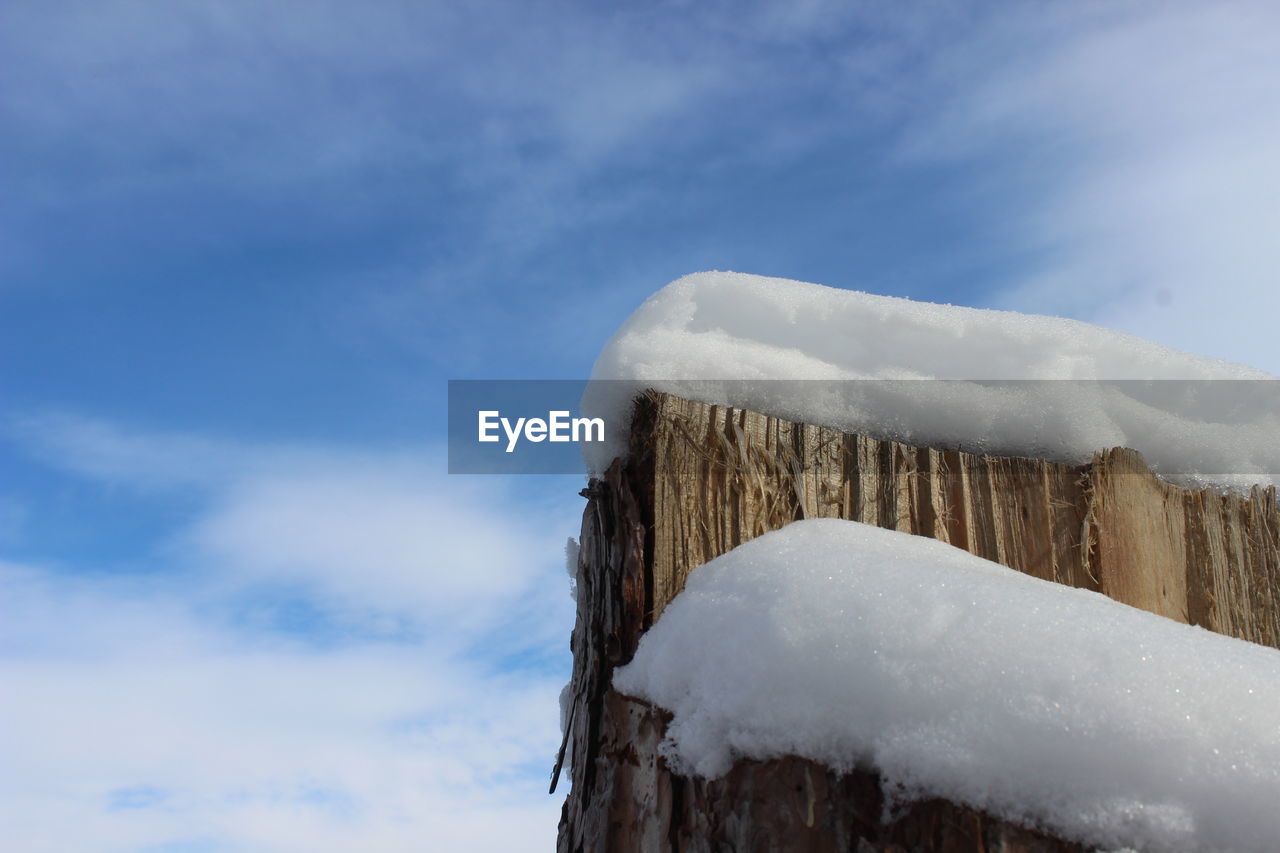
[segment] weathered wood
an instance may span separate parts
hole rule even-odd
[[[570,843],[572,849],[583,849],[590,839],[599,836],[598,819],[611,805],[593,801],[593,793],[598,790],[611,795],[614,787],[612,763],[599,760],[599,746],[610,734],[602,730],[603,711],[614,668],[632,657],[645,623],[642,615],[649,610],[645,558],[646,527],[627,472],[620,463],[615,463],[600,481],[595,479],[583,493],[589,501],[583,517],[576,579],[577,619],[571,640],[574,663],[566,738],[550,785],[553,793],[567,749],[573,780],[572,794],[566,800],[560,844]]]
[[[1004,853],[1082,853],[1083,847],[941,800],[926,800],[901,808],[886,819],[884,798],[878,777],[868,772],[837,773],[807,759],[791,757],[768,761],[740,761],[722,778],[709,780],[670,773],[657,751],[670,717],[663,711],[615,692],[606,698],[600,760],[623,769],[616,777],[608,821],[600,821],[597,844],[583,848],[607,851],[769,851],[812,851],[816,853],[892,853],[915,850]]]
[[[1272,647],[1280,643],[1280,615],[1273,605],[1280,561],[1280,523],[1274,489],[1256,489],[1248,496],[1183,489],[1157,479],[1136,451],[1120,448],[1100,452],[1088,465],[1075,465],[916,447],[787,421],[762,414],[655,394],[642,399],[646,428],[633,438],[653,461],[648,470],[653,479],[652,621],[680,590],[690,570],[752,538],[798,518],[835,516],[936,538],[1036,577],[1102,592],[1126,604]]]
[[[954,804],[924,804],[887,823],[880,822],[878,786],[870,773],[837,775],[799,758],[741,763],[722,780],[706,781],[673,775],[656,753],[666,724],[660,713],[609,690],[613,668],[629,660],[641,635],[682,588],[690,570],[744,542],[803,517],[841,517],[935,538],[1040,578],[1099,591],[1127,604],[1254,642],[1280,647],[1280,518],[1274,489],[1256,489],[1248,496],[1182,489],[1156,479],[1137,452],[1121,448],[1101,452],[1086,466],[990,456],[878,440],[751,412],[649,393],[637,401],[629,462],[615,465],[589,489],[578,568],[578,624],[574,632],[574,696],[570,740],[573,786],[561,820],[560,850],[925,850],[1004,851],[1077,849]],[[814,793],[804,795],[803,820],[796,816],[794,783],[803,776]]]

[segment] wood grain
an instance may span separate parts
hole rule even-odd
[[[649,392],[637,400],[629,457],[590,484],[578,566],[578,622],[573,635],[572,723],[565,737],[574,785],[561,815],[560,851],[659,850],[1014,851],[1081,849],[954,804],[930,803],[886,821],[877,813],[878,784],[872,772],[837,775],[801,758],[741,763],[723,780],[690,779],[671,773],[656,751],[666,725],[662,713],[609,689],[613,668],[630,660],[639,638],[683,587],[691,570],[744,542],[801,518],[844,518],[934,538],[1039,578],[1102,592],[1117,601],[1248,641],[1280,648],[1280,517],[1274,488],[1238,495],[1179,488],[1155,478],[1136,450],[1104,449],[1084,466],[913,446]],[[796,785],[805,791],[804,821],[795,817]]]

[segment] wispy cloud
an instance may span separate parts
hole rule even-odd
[[[342,611],[367,609],[388,614],[413,614],[415,622],[455,624],[462,608],[467,620],[488,624],[494,613],[509,610],[544,579],[535,569],[556,553],[567,529],[563,526],[554,534],[538,530],[510,508],[490,510],[469,503],[465,488],[452,489],[441,478],[425,481],[381,471],[364,474],[331,470],[251,479],[230,489],[171,547],[195,550],[203,561],[223,566],[226,573],[242,580],[297,584],[310,589],[328,607]]]
[[[203,436],[183,433],[130,430],[109,422],[63,412],[47,412],[36,414],[12,414],[0,426],[0,437],[9,439],[34,458],[54,468],[111,485],[151,491],[184,488],[209,489],[222,486],[269,461],[274,455]]]
[[[432,630],[433,635],[469,641],[498,625],[531,627],[537,613],[568,615],[559,582],[553,591],[542,585],[549,570],[559,579],[558,556],[566,536],[576,533],[578,508],[569,489],[557,500],[537,498],[498,478],[450,477],[444,474],[443,448],[432,445],[375,451],[330,444],[237,442],[193,433],[130,429],[105,421],[62,413],[12,418],[7,433],[28,454],[67,473],[154,500],[180,497],[197,508],[164,540],[153,545],[157,559],[227,591],[246,590],[304,597],[309,606],[345,623],[364,621],[389,629]]]
[[[97,240],[95,255],[166,235],[148,256],[217,257],[227,246],[304,244],[315,254],[328,235],[374,247],[378,294],[358,299],[357,321],[428,351],[467,332],[451,319],[475,313],[504,340],[534,312],[549,325],[607,289],[611,322],[675,271],[636,256],[634,247],[658,242],[700,264],[707,253],[685,226],[714,217],[736,236],[741,189],[726,200],[724,184],[778,181],[834,148],[858,153],[832,169],[847,174],[868,151],[854,141],[879,134],[920,102],[918,60],[961,13],[835,3],[662,3],[623,8],[580,2],[537,7],[506,2],[341,4],[232,2],[214,6],[182,0],[163,7],[129,1],[106,11],[78,2],[52,16],[32,6],[8,21],[6,53],[18,80],[0,115],[19,161],[15,230],[27,245],[51,239],[43,223],[93,215],[96,229],[74,229],[60,240]],[[675,233],[638,236],[664,220]],[[551,255],[577,255],[573,263],[546,264]],[[362,272],[360,290],[373,289]]]
[[[545,770],[555,748],[557,678],[541,674],[484,677],[419,645],[358,645],[322,651],[240,635],[200,620],[180,598],[4,566],[4,652],[0,662],[7,697],[0,705],[6,772],[1,780],[0,833],[10,845],[29,851],[132,850],[168,843],[205,840],[214,850],[409,850],[428,837],[454,849],[545,849],[554,830],[556,803],[545,797]]]
[[[559,803],[544,791],[558,736],[558,692],[565,677],[564,637],[572,618],[561,554],[575,508],[554,501],[516,500],[504,483],[433,475],[425,451],[381,454],[320,447],[252,445],[181,433],[141,433],[91,419],[28,419],[16,433],[23,446],[71,472],[156,501],[182,496],[198,509],[162,543],[153,543],[162,568],[144,575],[105,575],[90,565],[62,566],[59,571],[7,564],[0,573],[0,662],[7,695],[0,705],[6,762],[0,835],[30,850],[135,850],[182,842],[219,850],[407,850],[429,837],[451,848],[544,849],[552,838]]]
[[[1010,253],[1027,259],[997,302],[1004,307],[1079,316],[1178,346],[1278,371],[1280,359],[1270,341],[1269,319],[1280,307],[1280,243],[1275,238],[1280,214],[1280,68],[1269,36],[1280,24],[1280,10],[1267,2],[1089,5],[1019,16],[941,59],[939,68],[956,74],[956,87],[940,120],[922,123],[913,145],[917,155],[985,165],[984,182],[999,187],[1004,214],[987,209],[981,214],[1008,243]]]

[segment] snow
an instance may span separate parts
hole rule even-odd
[[[1041,581],[930,539],[839,520],[800,521],[751,541],[693,571],[685,588],[642,639],[633,662],[615,672],[614,688],[670,710],[674,716],[663,749],[679,770],[709,777],[721,776],[737,757],[803,756],[843,771],[854,766],[879,770],[894,803],[935,795],[1090,844],[1148,850],[1273,851],[1280,828],[1280,652],[1164,619],[1089,592]]]
[[[1004,455],[1036,456],[1075,463],[1087,461],[1094,451],[1122,445],[1138,449],[1161,476],[1184,485],[1241,488],[1280,481],[1280,385],[1208,380],[1275,380],[1264,371],[1187,353],[1076,320],[917,302],[792,281],[726,272],[708,272],[682,277],[651,296],[617,331],[597,358],[582,406],[584,414],[603,417],[610,426],[605,443],[583,445],[589,469],[598,472],[625,452],[632,398],[647,387],[713,403],[727,404],[876,437]],[[1191,380],[1182,382],[1102,382],[1098,380]],[[1043,380],[1003,384],[989,380]]]

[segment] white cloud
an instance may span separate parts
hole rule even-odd
[[[545,795],[545,774],[557,744],[557,678],[537,675],[484,677],[458,661],[442,660],[424,645],[370,645],[318,651],[281,643],[271,646],[200,621],[181,600],[104,581],[74,580],[6,565],[3,569],[5,649],[0,668],[6,696],[0,704],[0,735],[7,771],[0,776],[0,838],[22,851],[125,850],[185,840],[208,840],[218,850],[413,850],[429,839],[447,849],[545,849],[553,839],[558,802]]]
[[[1010,207],[1005,213],[983,211],[1015,252],[1036,257],[1031,276],[996,299],[1000,307],[1074,315],[1180,347],[1280,372],[1280,354],[1271,341],[1270,319],[1280,307],[1280,158],[1280,65],[1270,36],[1280,24],[1280,8],[1265,2],[1085,5],[1044,15],[1020,17],[944,58],[938,68],[961,76],[942,120],[922,130],[913,143],[915,154],[953,159],[986,155],[998,162]]]
[[[332,607],[367,607],[390,613],[413,613],[419,619],[448,619],[451,623],[458,609],[508,607],[540,579],[536,568],[556,550],[557,537],[535,531],[522,518],[509,513],[481,511],[464,497],[460,501],[446,483],[400,476],[387,472],[321,471],[246,479],[219,497],[210,512],[181,537],[176,547],[193,548],[242,582],[260,580],[305,584],[322,593]]]
[[[443,474],[443,449],[436,446],[374,452],[341,446],[243,443],[194,434],[132,430],[111,423],[62,413],[16,418],[8,432],[30,455],[70,473],[151,498],[180,494],[201,508],[160,547],[163,558],[176,567],[203,572],[223,590],[273,585],[309,596],[311,603],[344,620],[430,630],[438,637],[469,641],[495,624],[521,624],[536,632],[535,613],[568,619],[562,585],[550,589],[545,582],[567,535],[576,534],[580,509],[571,489],[552,501],[531,501],[500,478],[453,477]]]
[[[530,170],[577,171],[653,132],[655,126],[682,116],[717,87],[720,55],[690,49],[696,40],[672,18],[650,32],[590,8],[534,10],[506,3],[388,2],[358,7],[330,2],[256,4],[237,1],[216,5],[179,0],[159,9],[150,3],[127,0],[107,11],[92,3],[71,3],[54,13],[34,7],[14,11],[6,41],[10,65],[21,84],[3,108],[15,126],[33,138],[59,143],[75,137],[93,157],[116,167],[80,175],[84,192],[116,192],[178,179],[206,181],[216,177],[265,193],[286,183],[394,162],[400,170],[437,165],[467,179],[521,182]]]
[[[111,485],[144,490],[183,488],[207,488],[224,482],[240,473],[262,455],[246,448],[196,435],[131,431],[111,423],[61,412],[11,416],[0,424],[4,435],[20,444],[26,452],[50,466]]]
[[[252,445],[178,433],[146,434],[83,418],[27,419],[13,433],[28,450],[133,501],[182,500],[196,511],[155,550],[159,567],[145,575],[109,575],[88,564],[49,570],[0,564],[0,740],[7,770],[0,781],[0,837],[24,850],[136,850],[167,843],[205,844],[208,850],[413,850],[427,840],[443,849],[546,849],[553,841],[560,799],[544,793],[558,740],[558,693],[567,671],[565,641],[573,615],[562,565],[564,537],[575,530],[576,501],[518,499],[501,479],[442,477],[431,449],[380,454],[340,448]],[[320,624],[289,625],[271,612],[299,605],[321,615]]]

